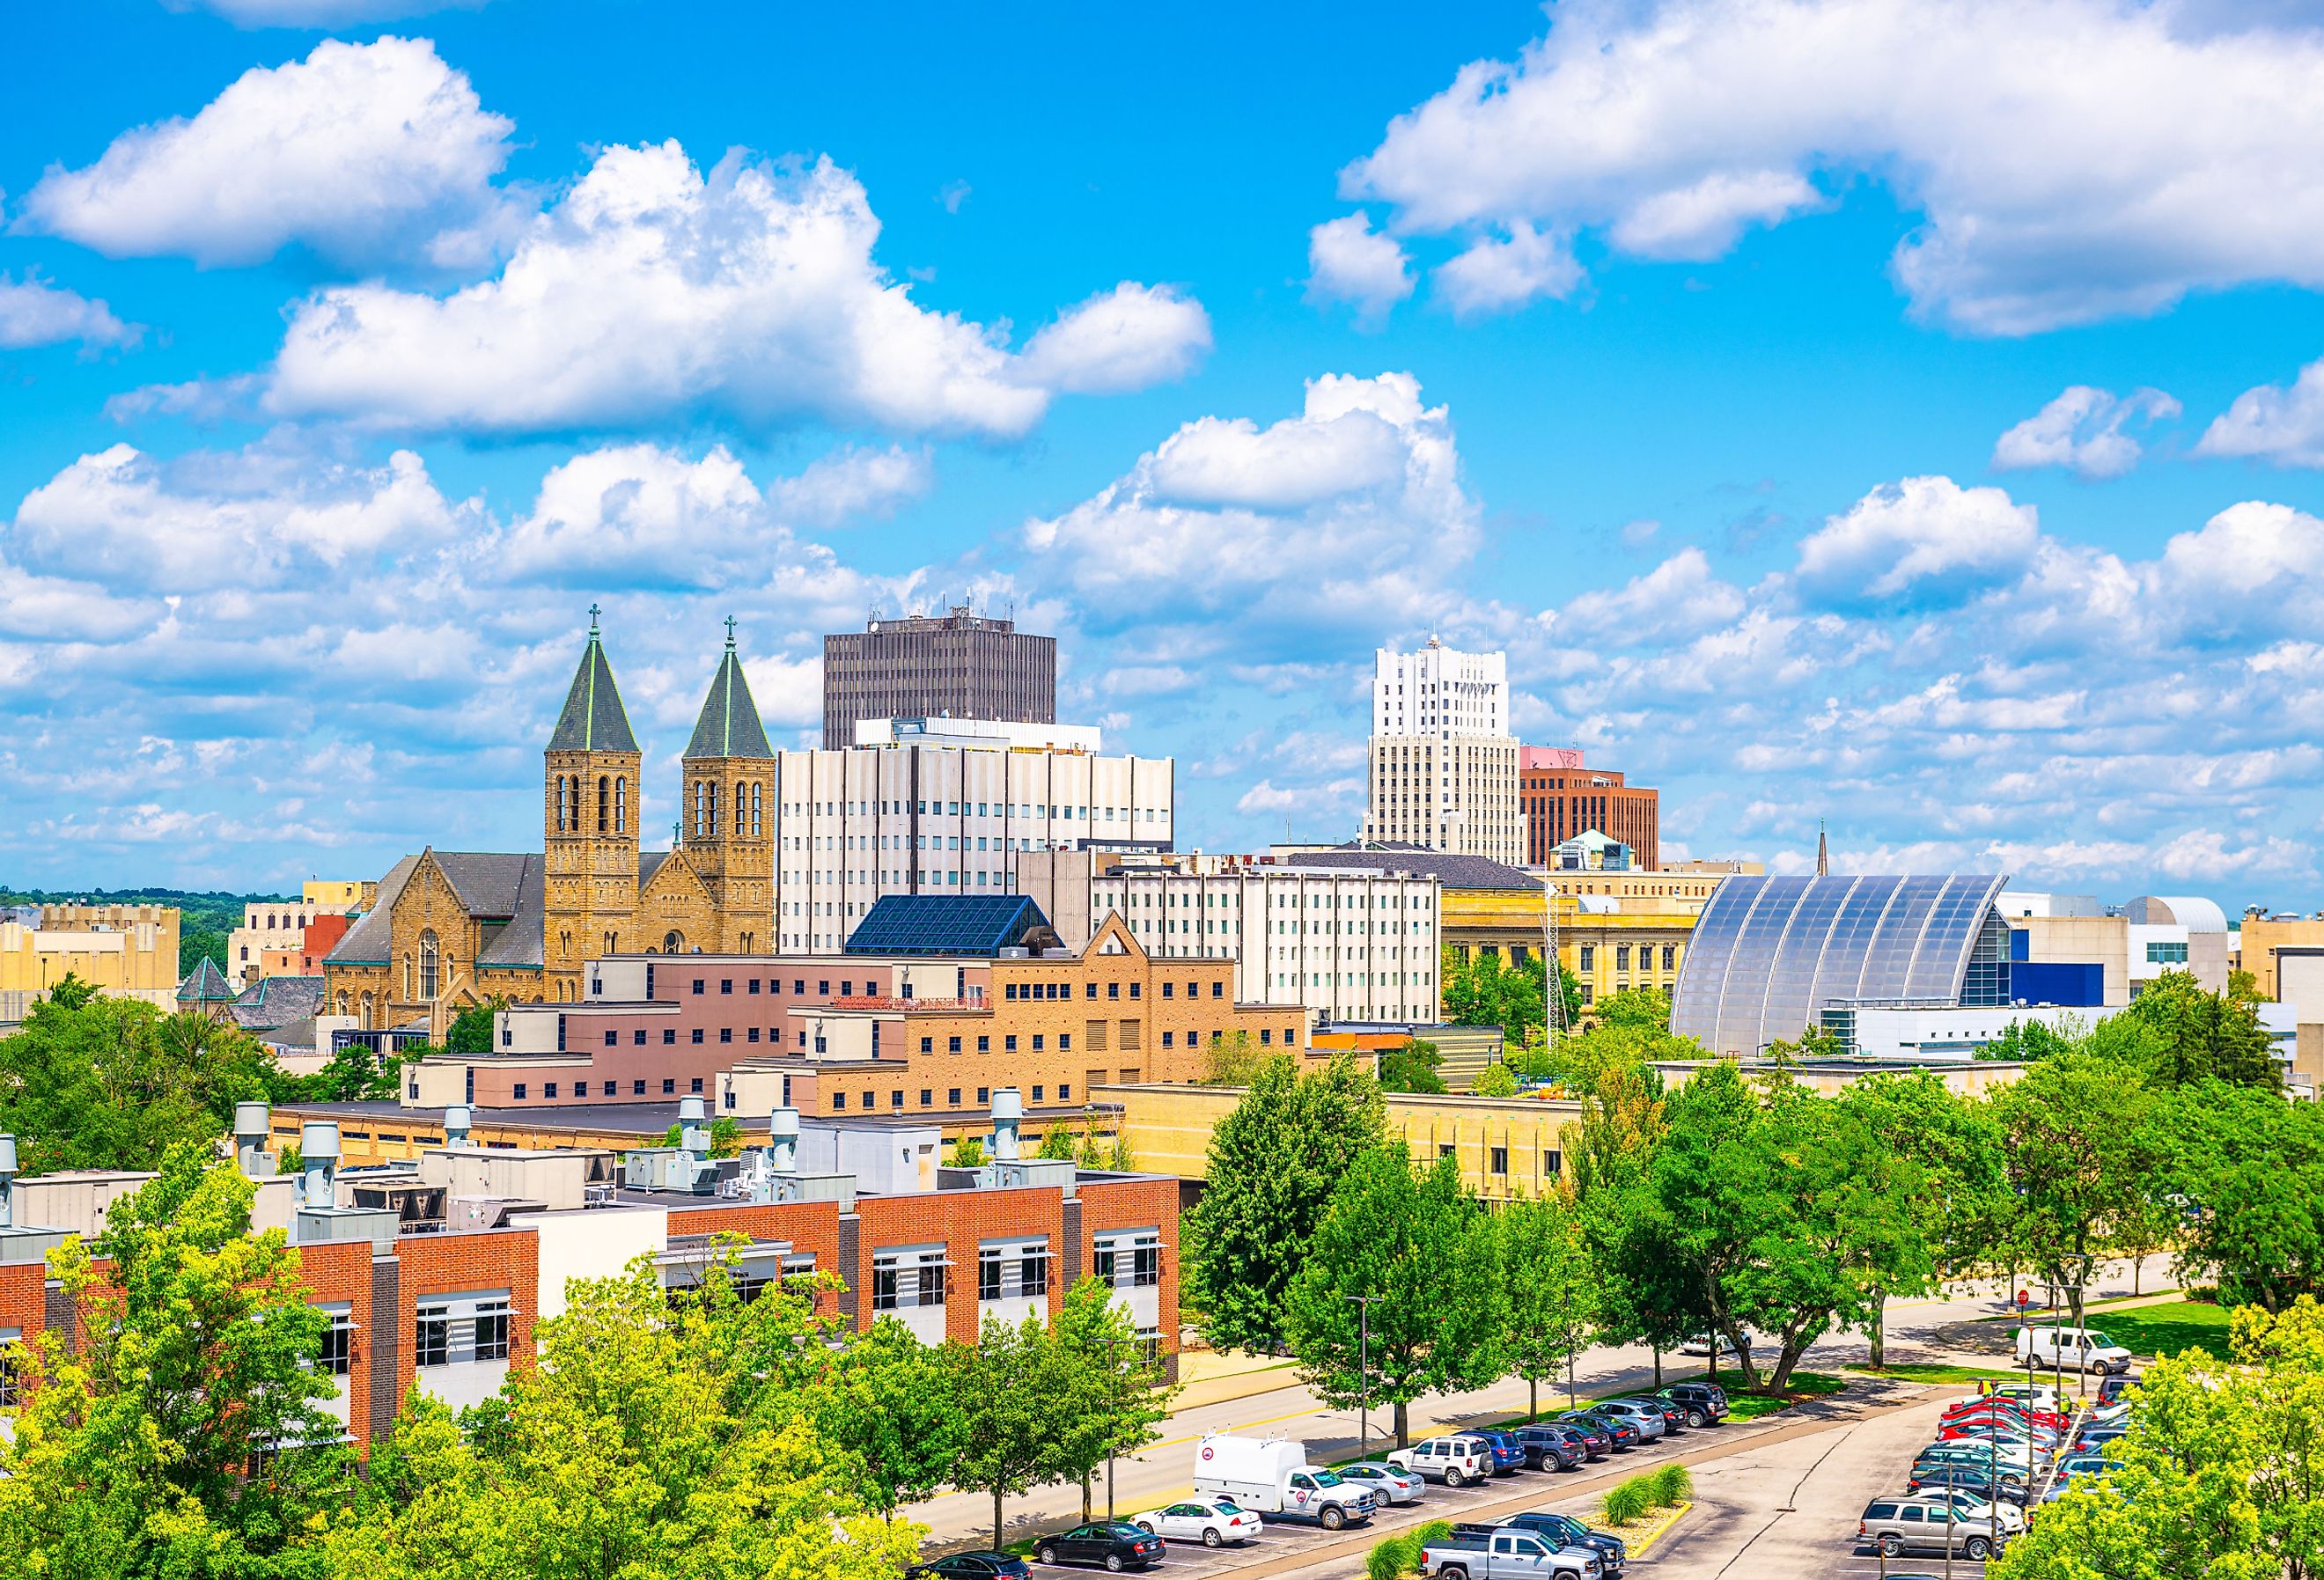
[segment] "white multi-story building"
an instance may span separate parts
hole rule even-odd
[[[1522,864],[1527,852],[1519,778],[1522,745],[1507,733],[1509,707],[1505,653],[1470,654],[1445,648],[1433,636],[1425,647],[1409,654],[1378,649],[1364,838]]]
[[[1457,737],[1495,737],[1508,735],[1510,712],[1505,653],[1471,654],[1446,648],[1433,635],[1422,649],[1407,653],[1376,649],[1373,735],[1382,736],[1424,735],[1446,740]]]
[[[1081,947],[1110,912],[1120,914],[1141,946],[1160,956],[1223,957],[1236,963],[1238,999],[1300,1003],[1325,1020],[1436,1023],[1440,1015],[1441,889],[1435,879],[1393,869],[1307,867],[1240,857],[1191,854],[1160,856],[1086,850],[1059,850],[1020,856],[1019,890],[1040,905],[1066,946]]]
[[[887,893],[1002,894],[1018,891],[1018,859],[1025,854],[1098,845],[1167,852],[1173,841],[1174,760],[1098,755],[1082,752],[912,744],[779,753],[774,912],[781,949],[836,953],[874,902]]]

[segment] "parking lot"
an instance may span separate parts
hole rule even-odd
[[[1305,1522],[1269,1520],[1262,1537],[1238,1547],[1207,1549],[1194,1542],[1170,1541],[1167,1556],[1148,1572],[1189,1578],[1231,1574],[1266,1562],[1296,1566],[1302,1554],[1316,1553],[1355,1538],[1368,1543],[1430,1520],[1461,1520],[1500,1517],[1515,1508],[1554,1508],[1594,1520],[1595,1501],[1606,1485],[1676,1457],[1687,1457],[1707,1449],[1715,1451],[1754,1428],[1723,1424],[1683,1431],[1674,1437],[1611,1455],[1569,1471],[1517,1471],[1455,1489],[1430,1481],[1419,1503],[1400,1505],[1366,1527],[1351,1527],[1335,1533]],[[1071,1565],[1047,1566],[1033,1563],[1038,1574],[1091,1573],[1089,1566]],[[1317,1574],[1361,1575],[1363,1563],[1359,1558]],[[1124,1508],[1122,1519],[1145,1511]],[[1374,1457],[1384,1457],[1388,1447],[1383,1444]]]

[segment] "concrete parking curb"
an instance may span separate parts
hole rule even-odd
[[[1656,1464],[1681,1463],[1692,1467],[1827,1430],[1845,1420],[1868,1420],[1924,1405],[1928,1394],[1947,1385],[1900,1384],[1914,1389],[1914,1397],[1843,1418],[1823,1400],[1813,1400],[1753,1424],[1734,1439],[1723,1439],[1714,1451],[1698,1455],[1682,1454]],[[1221,1580],[1230,1575],[1247,1580],[1293,1575],[1319,1565],[1361,1555],[1385,1538],[1414,1529],[1440,1515],[1425,1511],[1390,1524],[1378,1520],[1362,1533],[1300,1552],[1214,1571],[1205,1580]],[[1559,1501],[1609,1488],[1635,1473],[1626,1465],[1573,1481],[1554,1483],[1554,1495],[1546,1495],[1551,1483],[1536,1483],[1527,1492],[1461,1511],[1465,1520],[1484,1521],[1552,1501]]]

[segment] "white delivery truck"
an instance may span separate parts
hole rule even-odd
[[[1268,1516],[1314,1520],[1329,1530],[1370,1520],[1374,1504],[1370,1490],[1344,1481],[1331,1471],[1310,1462],[1304,1445],[1296,1441],[1214,1434],[1202,1437],[1195,1455],[1194,1484],[1198,1497],[1230,1499],[1238,1506]]]
[[[2126,1373],[2134,1362],[2130,1350],[2112,1343],[2105,1334],[2082,1327],[2018,1327],[2015,1335],[2015,1357],[2017,1364],[2024,1367],[2031,1357],[2037,1368],[2060,1368],[2104,1373]]]

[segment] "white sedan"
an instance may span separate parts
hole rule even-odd
[[[1133,1516],[1132,1522],[1145,1531],[1174,1540],[1197,1540],[1209,1548],[1246,1542],[1259,1536],[1264,1527],[1259,1514],[1228,1504],[1189,1501]]]
[[[1379,1505],[1383,1507],[1420,1501],[1425,1484],[1418,1475],[1383,1462],[1374,1461],[1335,1466],[1335,1473],[1342,1479],[1371,1489],[1379,1497]]]

